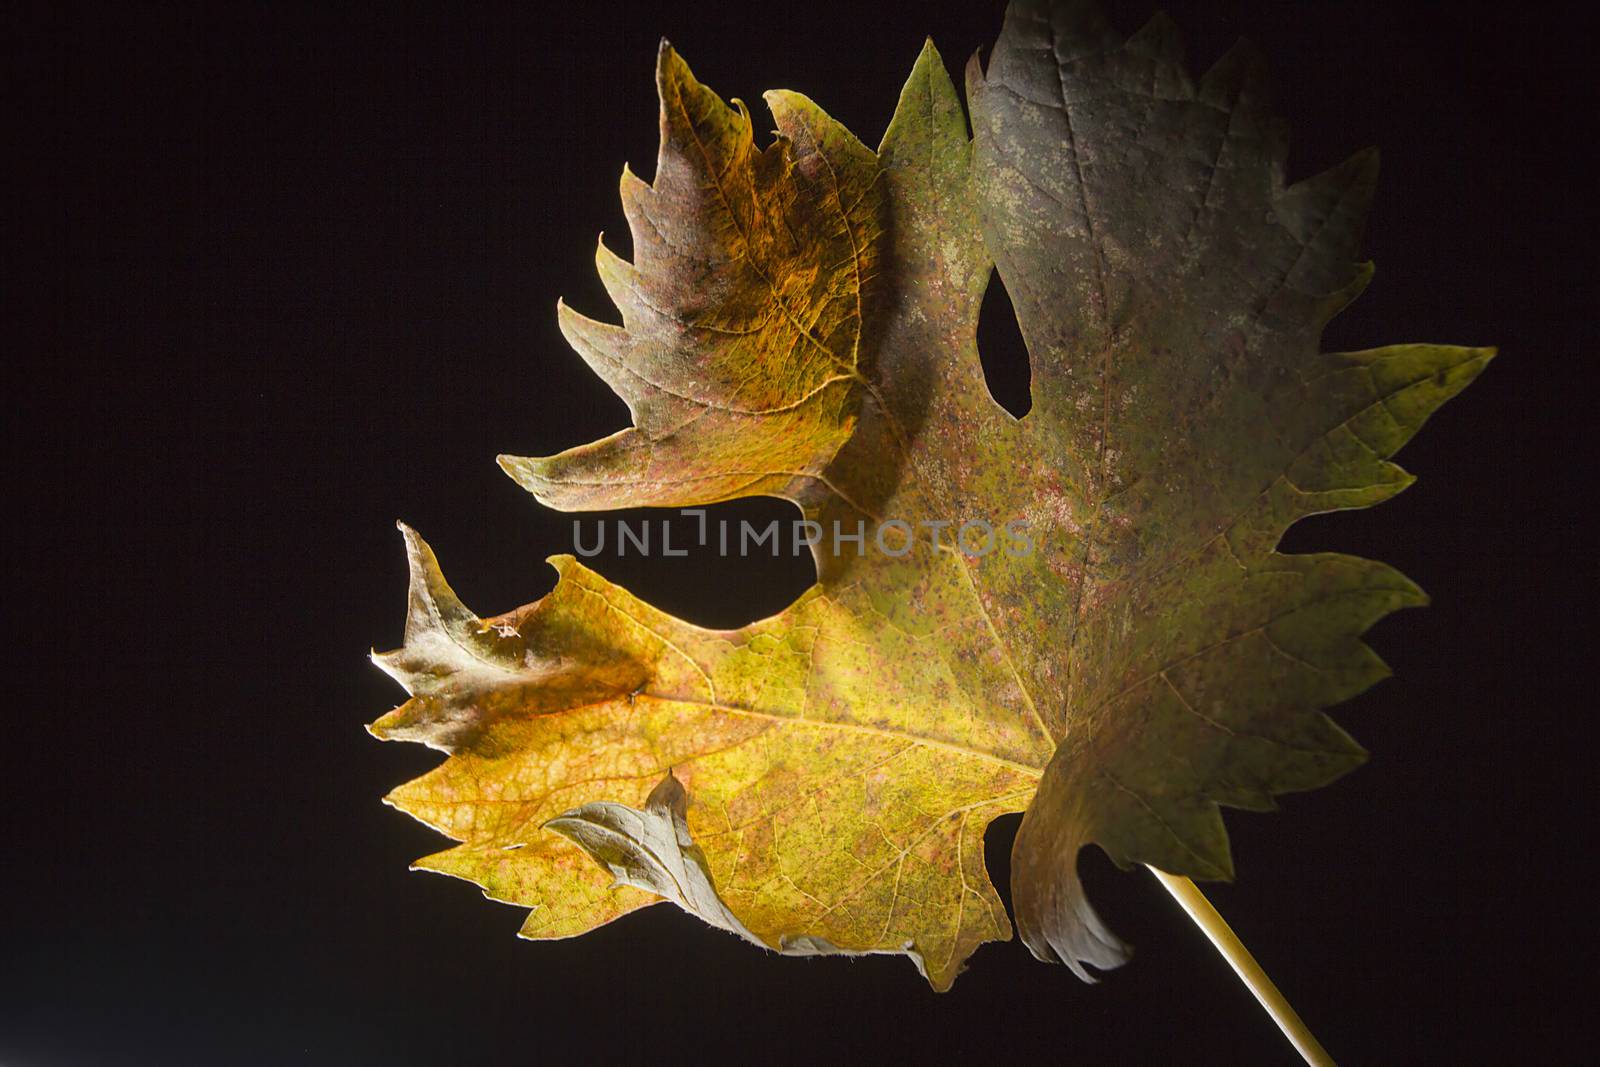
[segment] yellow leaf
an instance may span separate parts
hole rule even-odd
[[[560,309],[565,337],[630,407],[632,428],[550,458],[501,457],[502,466],[544,504],[566,510],[695,505],[760,494],[790,499],[819,531],[817,584],[777,616],[728,632],[698,628],[650,607],[568,557],[553,558],[560,580],[542,601],[484,620],[456,600],[428,547],[409,529],[410,609],[403,648],[376,658],[412,695],[370,728],[378,737],[430,743],[451,758],[387,800],[461,843],[418,866],[475,881],[492,897],[532,908],[525,936],[569,937],[661,897],[776,952],[906,953],[943,990],[979,944],[1011,935],[983,862],[983,831],[998,814],[1026,811],[1012,859],[1018,926],[1031,951],[1088,977],[1127,954],[1085,901],[1074,866],[1082,845],[1200,879],[1233,876],[1219,805],[1265,809],[1276,793],[1318,787],[1365,756],[1319,709],[1360,692],[1385,672],[1359,635],[1380,616],[1425,598],[1392,568],[1347,556],[1278,554],[1282,530],[1308,513],[1377,504],[1411,482],[1389,457],[1488,362],[1491,350],[1415,345],[1326,355],[1320,329],[1371,277],[1354,254],[1376,167],[1371,153],[1286,189],[1280,124],[1263,108],[1258,63],[1238,49],[1194,84],[1164,18],[1124,42],[1088,6],[1016,0],[987,68],[968,66],[968,115],[930,41],[875,152],[798,93],[767,94],[778,136],[757,149],[745,106],[723,104],[665,43],[660,54],[661,146],[653,183],[622,176],[635,262],[598,250],[598,268],[623,321],[612,326]],[[1018,421],[989,397],[975,343],[978,308],[996,265],[1013,299],[1032,362],[1034,406]]]

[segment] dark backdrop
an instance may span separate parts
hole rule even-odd
[[[710,86],[755,102],[768,86],[802,89],[874,144],[926,33],[954,68],[998,31],[1002,3],[856,3],[443,6],[9,7],[4,101],[22,127],[7,169],[4,264],[6,445],[3,936],[0,942],[0,1063],[572,1062],[581,1060],[1034,1059],[1049,1062],[1290,1062],[1269,1020],[1149,877],[1085,856],[1092,894],[1139,955],[1096,988],[1031,960],[1018,942],[983,947],[951,994],[936,997],[903,959],[773,959],[670,908],[650,909],[574,942],[528,944],[513,937],[522,913],[483,900],[471,885],[405,871],[443,840],[378,800],[439,758],[418,746],[380,745],[361,729],[402,695],[364,656],[399,641],[405,579],[397,516],[430,537],[465,601],[487,614],[536,598],[553,581],[540,559],[571,544],[567,518],[543,511],[493,465],[495,453],[546,454],[622,427],[627,413],[559,338],[555,298],[608,318],[590,255],[602,227],[627,251],[615,180],[624,161],[652,173],[656,125],[651,69],[658,36],[669,35]],[[1592,554],[1581,502],[1592,493],[1588,449],[1593,369],[1591,90],[1577,27],[1540,5],[1285,4],[1172,2],[1200,70],[1243,32],[1263,46],[1294,133],[1291,177],[1304,177],[1373,142],[1385,155],[1367,246],[1380,268],[1370,292],[1330,328],[1330,348],[1416,340],[1501,345],[1501,358],[1403,453],[1419,484],[1382,508],[1302,523],[1289,547],[1349,550],[1395,563],[1434,595],[1435,606],[1385,620],[1372,637],[1398,675],[1336,712],[1374,754],[1363,770],[1270,816],[1230,816],[1240,880],[1213,897],[1333,1052],[1347,1063],[1478,1062],[1518,1049],[1532,1062],[1574,1062],[1589,1022],[1570,985],[1591,954],[1580,867],[1589,848]],[[598,569],[660,606],[706,624],[732,625],[778,610],[810,581],[809,562],[600,559]],[[982,327],[995,374],[1014,392],[1021,358],[999,302]],[[1013,820],[990,831],[990,863],[1002,887]],[[1128,0],[1113,15],[1131,33],[1153,8]],[[768,500],[727,508],[728,515],[787,513]]]

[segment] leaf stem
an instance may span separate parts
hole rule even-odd
[[[1173,875],[1149,866],[1151,872],[1205,934],[1260,1003],[1310,1067],[1335,1067],[1334,1062],[1227,923],[1190,878]]]

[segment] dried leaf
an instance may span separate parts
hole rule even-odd
[[[1193,84],[1163,16],[1123,42],[1090,6],[1015,0],[988,65],[967,66],[968,117],[931,41],[922,51],[876,153],[798,93],[767,93],[778,136],[760,150],[743,104],[724,105],[664,43],[658,66],[662,139],[654,183],[621,179],[635,262],[598,250],[596,263],[623,321],[611,326],[560,308],[564,335],[633,412],[632,428],[553,458],[500,460],[544,504],[565,510],[698,505],[750,495],[783,496],[824,529],[949,523],[939,548],[895,554],[899,540],[817,551],[818,583],[781,614],[733,631],[701,629],[651,608],[569,557],[553,558],[560,580],[540,602],[485,621],[456,600],[428,547],[409,529],[410,611],[403,648],[376,658],[413,696],[371,730],[452,753],[438,769],[393,791],[388,801],[460,842],[418,866],[478,882],[490,896],[532,908],[525,937],[569,937],[665,896],[712,923],[779,951],[905,952],[944,990],[979,943],[1011,936],[983,862],[983,830],[999,814],[1026,810],[1012,858],[1017,923],[1031,951],[1089,976],[1126,958],[1085,900],[1074,867],[1082,846],[1204,880],[1233,876],[1219,805],[1266,810],[1275,794],[1320,786],[1360,763],[1364,752],[1319,710],[1364,690],[1386,672],[1359,634],[1385,614],[1425,597],[1393,568],[1344,555],[1277,553],[1280,534],[1301,516],[1385,501],[1412,481],[1389,457],[1484,367],[1493,350],[1416,344],[1324,355],[1319,333],[1372,275],[1353,260],[1376,169],[1373,153],[1284,188],[1284,132],[1266,107],[1260,61],[1241,45]],[[989,397],[975,344],[978,309],[994,268],[1010,291],[1032,363],[1034,406],[1018,421]],[[1026,529],[1032,552],[985,551],[950,534],[975,522]]]

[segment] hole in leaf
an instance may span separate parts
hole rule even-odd
[[[1014,919],[1015,913],[1012,900],[1010,861],[1012,847],[1022,819],[1022,812],[1001,815],[994,819],[985,830],[984,840],[986,868],[1008,914]]]
[[[794,527],[802,515],[794,504],[772,497],[749,497],[709,506],[703,519],[669,508],[638,508],[570,516],[571,526],[562,534],[583,563],[653,606],[695,624],[718,629],[740,627],[782,611],[817,580],[812,553]]]
[[[1013,416],[1020,419],[1031,409],[1031,369],[1027,349],[1023,339],[1013,305],[997,270],[992,273],[981,307],[977,333],[977,343],[987,385],[993,398]]]

